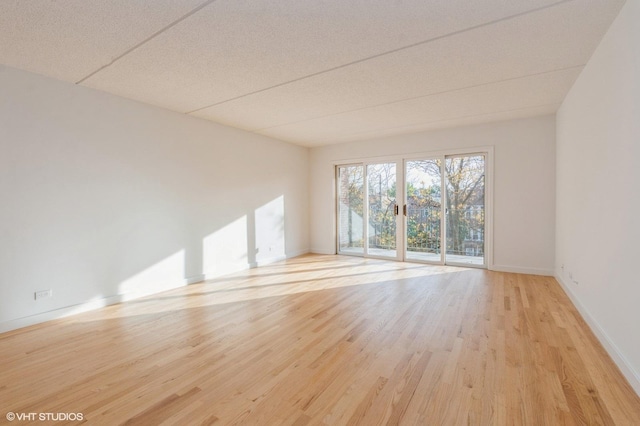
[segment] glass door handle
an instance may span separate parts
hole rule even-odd
[[[407,216],[407,206],[405,203],[403,206],[403,215],[406,216]]]
[[[399,213],[399,206],[396,204],[394,209],[396,217]]]

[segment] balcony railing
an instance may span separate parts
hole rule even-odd
[[[447,210],[447,254],[459,256],[484,256],[484,222],[485,214],[483,206],[470,206],[469,208]],[[431,207],[407,208],[407,233],[406,237],[407,251],[415,253],[426,253],[439,254],[442,249],[441,244],[441,209],[437,206]],[[369,219],[368,232],[369,236],[368,245],[369,249],[396,250],[395,240],[396,227],[395,216],[392,209],[387,208],[381,209],[371,206],[369,212]],[[351,215],[352,239],[341,241],[341,248],[351,247],[355,248],[362,247],[363,224],[361,216],[355,214],[351,211],[346,209],[341,213]],[[350,235],[346,228],[341,234],[342,239]],[[348,220],[340,221],[346,224]]]
[[[447,231],[447,254],[479,256],[483,255],[484,239],[484,206],[471,206],[465,209],[451,210],[446,211],[448,224]],[[441,211],[440,207],[407,208],[407,251],[439,253],[441,249]]]

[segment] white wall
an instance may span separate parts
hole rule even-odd
[[[552,275],[554,266],[555,190],[555,121],[553,116],[540,117],[399,136],[375,140],[313,148],[310,155],[311,174],[310,227],[311,251],[319,253],[335,253],[334,186],[334,162],[344,160],[440,151],[450,149],[471,149],[483,146],[494,146],[494,269],[509,271]]]
[[[640,307],[640,276],[637,269],[640,250],[640,27],[640,0],[628,0],[563,103],[557,115],[557,188],[556,275],[571,296],[585,318],[596,332],[638,393],[640,393]]]
[[[86,308],[203,279],[308,250],[308,150],[306,149],[25,72],[0,66],[0,332],[74,311],[67,307]],[[35,290],[53,289],[53,298],[34,301]]]

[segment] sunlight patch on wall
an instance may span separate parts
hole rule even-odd
[[[256,263],[267,262],[278,259],[282,259],[286,256],[285,247],[285,220],[284,197],[281,195],[268,203],[260,207],[255,210],[255,230],[256,252]]]
[[[247,238],[247,216],[245,215],[208,236],[203,239],[203,273],[207,279],[216,277],[243,269],[247,268],[249,263],[248,259]]]
[[[185,284],[184,274],[185,272],[185,250],[183,249],[145,269],[141,272],[123,281],[119,287],[119,294],[149,294],[171,288],[177,287]]]

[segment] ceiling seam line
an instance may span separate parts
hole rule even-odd
[[[585,64],[582,64],[569,67],[555,69],[553,70],[530,74],[499,80],[448,90],[402,99],[385,103],[377,104],[345,111],[325,115],[278,125],[250,130],[256,132],[281,127],[288,126],[333,116],[336,116],[364,110],[374,108],[391,105],[398,103],[434,96],[491,85],[511,81],[548,74],[580,68],[584,68]]]
[[[354,61],[301,77],[248,93],[188,111],[184,113],[188,115],[209,108],[276,88],[334,71],[384,56],[413,48],[419,46],[481,28],[503,22],[523,16],[558,6],[576,0],[562,0],[555,3],[543,6],[523,12],[473,26],[429,39],[414,43]]]
[[[480,114],[469,115],[465,116],[446,119],[423,122],[400,126],[394,127],[390,127],[378,130],[375,132],[393,130],[406,128],[416,126],[424,125],[441,122],[450,121],[461,119],[465,119],[484,116],[511,112],[557,105],[559,105],[563,102],[555,102],[551,103],[529,106],[520,108],[514,108],[492,112]],[[347,137],[360,135],[365,134],[370,132],[358,132],[347,135]],[[336,142],[331,142],[336,143],[348,142],[350,141],[340,141]],[[320,143],[327,142],[327,140],[323,140],[325,141],[320,141]],[[475,123],[478,125],[487,123]],[[262,134],[264,136],[271,136]]]
[[[208,0],[206,1],[171,23],[157,31],[150,36],[140,42],[127,50],[125,52],[114,58],[108,63],[102,66],[76,82],[75,84],[81,84],[88,79],[105,69],[109,67],[122,58],[142,46],[166,31],[208,6],[217,0]]]

